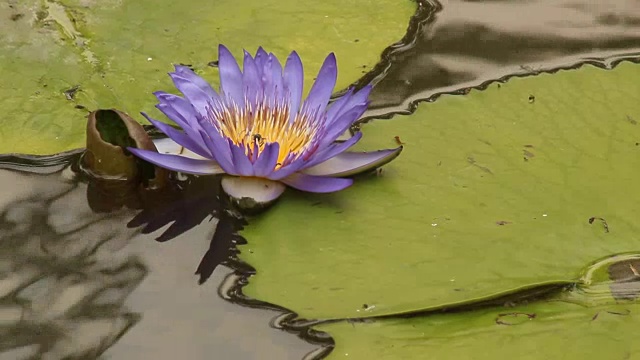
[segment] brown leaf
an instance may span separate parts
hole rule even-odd
[[[134,183],[148,182],[148,188],[158,188],[164,186],[167,176],[167,170],[152,166],[129,153],[125,148],[132,147],[153,151],[157,151],[155,146],[141,125],[125,113],[115,109],[100,109],[92,112],[88,115],[86,145],[86,151],[83,157],[82,165],[92,176],[105,180],[116,180]]]

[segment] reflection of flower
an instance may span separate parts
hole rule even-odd
[[[328,103],[336,81],[337,71],[335,55],[330,54],[324,62],[306,100],[302,101],[303,81],[302,62],[295,51],[290,54],[283,69],[277,58],[259,47],[255,58],[245,51],[242,72],[227,48],[221,45],[219,49],[220,95],[204,80],[185,66],[176,66],[176,71],[170,75],[175,85],[185,98],[163,92],[154,93],[159,101],[157,108],[183,128],[182,132],[146,116],[155,126],[176,142],[198,156],[185,156],[165,154],[140,149],[128,148],[132,153],[163,168],[193,174],[227,174],[221,184],[227,193],[236,198],[248,197],[261,202],[268,202],[277,198],[285,189],[284,184],[300,190],[321,193],[341,190],[351,185],[353,180],[342,177],[353,175],[387,163],[397,156],[403,148],[390,149],[372,152],[346,152],[363,136],[359,132],[345,142],[335,142],[366,110],[371,86],[366,87],[356,92],[352,89],[328,107]]]

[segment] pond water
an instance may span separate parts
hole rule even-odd
[[[8,157],[1,161],[0,180],[0,314],[0,359],[52,359],[75,358],[136,359],[198,359],[213,358],[236,359],[299,359],[318,351],[319,347],[271,325],[273,319],[281,315],[282,311],[240,306],[221,298],[219,287],[235,271],[223,264],[235,256],[233,243],[214,238],[217,220],[206,205],[215,203],[215,194],[209,194],[193,179],[187,181],[179,195],[182,207],[140,217],[138,210],[127,209],[113,194],[105,196],[73,175],[68,166],[77,159],[77,153],[40,160],[37,167],[20,165],[24,160]],[[622,59],[638,59],[640,55],[640,1],[622,0],[588,1],[469,1],[455,0],[436,2],[421,3],[420,15],[414,19],[407,42],[388,51],[389,67],[377,79],[368,116],[382,116],[408,110],[413,102],[513,75],[529,75],[589,62],[609,66]],[[170,229],[171,223],[184,225],[167,240],[160,242],[155,240]],[[197,268],[204,283],[198,284]],[[127,226],[135,218],[137,227]]]
[[[76,160],[77,156],[37,161],[60,164],[47,167],[23,167],[2,161],[3,166],[20,170],[0,170],[0,243],[1,273],[0,278],[1,326],[0,359],[32,359],[94,358],[104,351],[103,357],[115,359],[171,358],[204,359],[213,356],[231,359],[256,359],[260,358],[299,359],[316,347],[282,331],[275,330],[268,325],[278,312],[240,307],[224,300],[218,294],[218,286],[233,270],[220,265],[202,286],[194,274],[210,246],[217,220],[208,219],[166,242],[155,241],[169,226],[144,234],[143,227],[129,229],[126,225],[138,212],[115,206],[113,211],[105,211],[104,205],[110,202],[96,194],[96,189],[77,180],[69,168],[60,169]],[[220,258],[231,255],[221,243]],[[159,217],[150,216],[145,220],[156,221]],[[206,194],[200,194],[203,199],[212,199]]]
[[[392,112],[406,110],[413,101],[430,98],[435,94],[453,91],[513,75],[528,75],[560,68],[572,67],[585,62],[608,65],[621,59],[637,59],[640,55],[640,5],[637,1],[615,0],[598,1],[576,0],[557,1],[549,0],[513,1],[491,0],[444,0],[428,2],[425,19],[415,24],[416,31],[411,43],[392,51],[390,55],[392,65],[373,91],[369,116],[379,116]]]

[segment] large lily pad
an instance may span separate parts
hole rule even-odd
[[[365,0],[358,0],[347,3],[338,0],[324,1],[299,0],[269,1],[196,0],[187,2],[148,0],[103,1],[65,0],[60,2],[28,0],[3,2],[0,6],[0,65],[4,69],[0,84],[0,104],[4,112],[0,124],[0,152],[51,153],[83,145],[87,108],[118,108],[131,114],[148,111],[155,115],[153,91],[160,90],[171,91],[173,87],[166,73],[173,69],[173,64],[188,64],[215,83],[218,70],[208,64],[217,59],[217,44],[225,44],[240,58],[242,48],[253,51],[260,45],[282,57],[296,49],[304,61],[308,88],[325,56],[332,51],[336,53],[339,63],[338,87],[345,87],[359,78],[377,63],[384,48],[401,39],[416,5],[408,0],[381,0],[374,4]]]
[[[438,359],[576,359],[633,359],[640,353],[640,344],[635,340],[640,304],[605,305],[588,308],[576,304],[561,302],[544,302],[515,308],[488,309],[467,313],[446,314],[408,319],[393,319],[368,323],[349,323],[343,322],[320,326],[316,329],[329,332],[337,344],[329,359],[415,359],[419,358]]]
[[[291,192],[262,217],[253,220],[243,234],[250,242],[242,248],[242,258],[258,269],[243,292],[248,296],[286,307],[308,319],[346,318],[398,313],[442,307],[475,300],[537,284],[578,279],[580,269],[596,259],[619,252],[638,250],[640,205],[635,195],[640,175],[640,80],[640,66],[625,62],[610,72],[587,65],[580,69],[511,80],[462,96],[443,96],[435,102],[422,104],[413,115],[363,125],[362,149],[395,147],[394,135],[406,144],[403,154],[378,175],[358,180],[353,187],[340,193],[314,196]],[[606,219],[608,230],[599,218],[590,223],[591,216]]]
[[[523,301],[516,307],[511,301],[505,303],[510,306],[482,307],[460,309],[446,314],[428,313],[408,318],[391,318],[352,323],[344,321],[316,326],[315,330],[327,331],[337,343],[331,358],[366,359],[384,359],[417,358],[425,354],[434,359],[465,358],[474,353],[474,359],[494,359],[498,358],[537,359],[633,358],[640,350],[635,341],[634,330],[640,305],[637,300],[640,295],[640,278],[637,274],[640,256],[635,252],[601,259],[585,269],[580,286],[566,288],[552,296],[548,296],[528,305]]]

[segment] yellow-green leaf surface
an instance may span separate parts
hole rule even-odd
[[[465,310],[461,309],[445,314],[429,313],[407,318],[391,318],[352,323],[345,321],[315,326],[316,330],[328,332],[336,342],[336,346],[329,359],[409,359],[422,358],[427,354],[429,359],[466,359],[473,353],[473,359],[631,359],[640,354],[640,346],[636,345],[634,331],[638,318],[640,287],[637,274],[640,258],[639,253],[628,253],[600,259],[583,271],[580,285],[568,287],[551,296],[530,304],[524,304],[514,307],[512,302],[505,301],[509,306],[486,307]]]
[[[395,135],[405,143],[404,152],[378,175],[360,179],[348,190],[328,195],[313,195],[291,192],[242,232],[250,244],[242,246],[242,258],[258,270],[243,292],[250,297],[281,305],[308,319],[348,318],[408,312],[468,302],[536,284],[577,280],[580,269],[599,258],[620,252],[637,250],[640,243],[638,180],[640,171],[640,66],[626,62],[609,71],[590,66],[533,77],[510,79],[505,85],[491,84],[487,90],[474,90],[465,96],[444,95],[433,103],[422,103],[414,114],[363,125],[362,150],[395,147]],[[590,217],[602,217],[608,222],[608,233],[599,219],[589,224]]]
[[[173,64],[187,64],[217,85],[217,70],[206,64],[217,59],[217,47],[219,43],[225,44],[241,59],[243,47],[254,53],[259,45],[283,59],[293,50],[298,51],[304,62],[308,89],[327,53],[336,52],[339,70],[338,88],[343,88],[354,82],[377,63],[383,49],[402,38],[416,6],[414,2],[407,0],[355,0],[347,2],[337,0],[323,1],[300,0],[268,1],[197,0],[185,2],[166,0],[106,0],[102,1],[66,0],[60,2],[28,0],[0,3],[0,61],[3,71],[0,81],[0,104],[4,112],[0,125],[0,152],[52,153],[83,145],[87,110],[74,108],[79,104],[90,109],[117,107],[141,119],[137,112],[147,111],[154,115],[155,99],[151,93],[156,90],[175,91],[166,73],[173,70]],[[64,91],[78,86],[78,90],[69,101]]]
[[[368,360],[422,359],[440,360],[445,359],[536,359],[634,359],[640,356],[640,344],[635,333],[640,315],[640,304],[604,305],[590,308],[575,304],[562,302],[545,302],[514,308],[488,309],[465,313],[438,315],[408,319],[393,319],[368,323],[351,323],[343,322],[319,326],[315,329],[328,332],[337,344],[328,359]],[[526,314],[535,315],[531,320]]]

